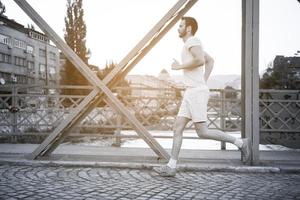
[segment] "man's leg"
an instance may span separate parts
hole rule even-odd
[[[183,133],[184,129],[186,125],[186,124],[191,120],[185,117],[180,117],[179,115],[176,119],[173,130],[174,132],[173,142],[171,154],[171,159],[176,160],[177,162],[179,155],[180,149],[181,149]]]
[[[250,157],[250,140],[245,138],[246,139],[238,139],[223,132],[219,130],[215,130],[209,133],[208,134],[208,129],[206,123],[207,122],[195,122],[194,125],[197,133],[200,138],[217,140],[231,143],[235,145],[241,150],[244,155],[244,159],[243,162],[248,162]]]
[[[194,124],[197,134],[200,138],[206,139],[210,139],[227,142],[231,143],[235,144],[234,143],[236,140],[236,138],[223,132],[219,130],[215,130],[212,132],[208,133],[208,129],[206,123],[207,122],[195,122]]]
[[[179,154],[181,147],[182,143],[182,139],[183,131],[186,125],[190,120],[189,118],[177,116],[174,126],[174,133],[172,149],[171,153],[171,157],[167,165],[160,167],[154,167],[153,169],[162,176],[175,176],[176,172],[176,165],[178,160]]]

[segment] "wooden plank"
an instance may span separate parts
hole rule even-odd
[[[142,125],[137,121],[135,117],[130,114],[123,105],[111,92],[105,85],[102,81],[100,81],[96,75],[91,72],[91,71],[85,64],[59,37],[47,24],[30,6],[26,1],[15,0],[16,3],[26,12],[28,16],[32,18],[35,22],[44,32],[48,34],[51,40],[64,52],[66,56],[78,69],[93,85],[99,87],[106,95],[113,105],[116,105],[119,110],[126,116],[139,132],[143,134],[147,134],[146,137],[150,140],[149,143],[154,144],[156,142],[146,130],[146,133]],[[162,149],[155,149],[155,151],[160,153],[160,157],[161,156],[165,158],[168,158],[168,154]],[[155,148],[155,146],[150,146],[151,148]],[[184,2],[183,0],[179,2]],[[64,122],[63,124],[62,126],[64,126]]]

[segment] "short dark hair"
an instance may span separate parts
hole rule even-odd
[[[180,19],[185,21],[186,28],[187,26],[191,26],[193,36],[194,34],[195,36],[195,32],[196,33],[198,29],[198,25],[196,19],[192,17],[183,17]]]

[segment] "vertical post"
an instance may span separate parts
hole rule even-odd
[[[220,123],[221,129],[224,133],[226,125],[225,118],[225,89],[222,89],[220,92],[221,104],[221,108]],[[226,150],[226,142],[222,141],[221,142],[221,150]]]
[[[113,146],[117,147],[121,147],[121,139],[120,135],[121,137],[122,123],[122,113],[117,111],[116,126],[115,135],[114,133],[115,137],[115,143],[114,141]],[[121,89],[117,89],[116,92],[117,96],[121,96],[122,95],[122,91]]]
[[[45,94],[48,95],[49,91],[49,87],[48,89],[49,83],[49,68],[48,55],[48,51],[47,42],[45,42],[45,72],[46,74],[45,79],[45,83],[46,87],[45,90]]]
[[[12,126],[13,130],[12,129],[14,135],[15,134],[16,134],[18,129],[17,128],[17,115],[16,111],[17,105],[17,94],[16,90],[17,92],[15,85],[16,84],[14,80],[13,81],[12,96],[12,103],[11,110],[10,112],[12,113],[13,121],[13,128]]]
[[[254,165],[258,164],[259,160],[259,75],[258,73],[259,69],[258,65],[259,46],[259,0],[242,0],[242,98],[243,102],[242,109],[243,115],[242,136],[245,137],[250,138],[252,144],[251,151],[252,154],[250,163],[248,164]]]
[[[118,113],[117,116],[117,129],[115,131],[115,142],[113,146],[120,147],[121,145],[121,139],[120,135],[121,137],[122,123],[122,117],[121,113]]]
[[[17,100],[17,90],[15,85],[17,82],[17,76],[13,74],[11,74],[12,91],[12,100],[10,110],[11,115],[12,113],[12,131],[14,134],[18,132],[17,125],[17,116],[16,112],[18,111]]]

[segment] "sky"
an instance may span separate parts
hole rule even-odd
[[[169,10],[177,1],[173,0],[83,0],[84,16],[87,27],[87,46],[92,52],[89,63],[103,68],[107,62],[120,62],[127,54],[146,34]],[[202,41],[204,48],[215,60],[215,64],[212,75],[241,74],[241,27],[242,25],[241,0],[199,0],[186,15],[194,17],[198,20],[199,29],[196,35]],[[261,73],[266,67],[277,55],[294,56],[294,53],[300,50],[300,3],[296,0],[260,0],[260,26],[259,69]],[[176,24],[166,35],[138,64],[129,74],[140,74],[157,75],[162,69],[166,69],[171,75],[178,75],[183,72],[178,71],[172,71],[170,66],[172,62],[173,58],[179,60],[183,42],[178,36],[177,29],[179,24]],[[27,0],[30,4],[48,23],[63,39],[64,33],[64,18],[66,14],[66,0]],[[6,15],[10,18],[26,26],[28,24],[34,24],[28,16],[15,4],[13,0],[2,0],[6,8]]]

